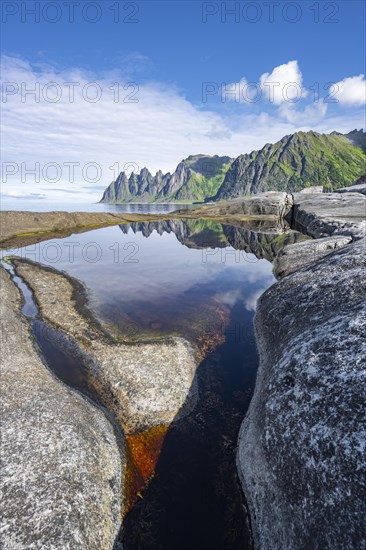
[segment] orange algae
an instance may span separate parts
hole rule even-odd
[[[125,480],[125,514],[131,509],[138,498],[142,498],[141,491],[147,484],[154,474],[156,464],[159,457],[168,427],[164,425],[159,425],[139,433],[126,435],[126,446],[127,464]]]
[[[217,304],[214,310],[213,321],[206,329],[196,336],[196,341],[202,360],[209,354],[211,353],[220,345],[225,341],[225,330],[229,322],[229,309],[221,304]]]

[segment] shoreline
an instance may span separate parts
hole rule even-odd
[[[292,227],[300,226],[313,239],[287,245],[276,253],[274,268],[279,280],[264,293],[259,301],[255,321],[256,337],[260,358],[254,395],[241,428],[238,442],[237,469],[249,508],[252,533],[258,549],[267,548],[270,541],[273,550],[292,547],[295,542],[305,548],[314,529],[322,533],[323,544],[335,544],[335,539],[349,546],[356,535],[349,530],[357,517],[363,517],[359,501],[336,504],[343,510],[339,530],[326,500],[338,498],[332,492],[333,479],[330,470],[323,469],[331,439],[324,433],[316,438],[323,447],[316,456],[306,440],[302,441],[300,457],[293,442],[299,440],[299,425],[308,425],[305,434],[314,429],[313,408],[301,401],[303,395],[316,403],[316,393],[323,390],[327,396],[318,412],[317,423],[325,422],[323,408],[328,407],[332,415],[339,414],[336,425],[345,432],[356,433],[362,423],[333,406],[334,395],[346,364],[351,368],[351,379],[357,379],[357,385],[347,387],[358,401],[360,345],[354,337],[362,323],[360,295],[365,279],[366,260],[362,256],[366,243],[366,226],[363,214],[366,203],[365,195],[350,192],[308,196],[295,194],[285,216],[290,217]],[[123,427],[123,434],[134,437],[156,426],[160,437],[159,426],[170,426],[182,404],[194,407],[195,389],[191,387],[198,361],[189,353],[192,364],[181,398],[175,392],[173,409],[158,418],[155,409],[149,424],[149,404],[144,397],[146,382],[143,370],[125,383],[125,388],[116,389],[123,373],[123,365],[118,365],[118,376],[110,367],[112,355],[123,349],[123,361],[138,371],[142,355],[149,358],[149,366],[167,345],[167,357],[173,358],[178,339],[137,342],[116,342],[93,316],[87,305],[88,292],[82,284],[66,274],[30,261],[13,259],[16,270],[32,289],[43,319],[76,343],[89,361],[99,389],[106,387],[108,399],[112,396],[112,410]],[[337,454],[337,474],[343,477],[358,495],[365,490],[353,473],[362,466],[355,452],[347,462]],[[325,386],[321,375],[315,386],[305,367],[313,361],[319,361],[320,371],[335,377]],[[236,201],[232,207],[241,213],[225,212],[238,217],[253,208],[253,202]],[[315,455],[325,480],[320,487],[309,465]],[[352,342],[355,354],[338,364],[332,354],[334,349],[345,356]],[[159,394],[158,381],[151,379],[153,400],[155,406]],[[332,374],[325,370],[328,363],[322,363],[322,354],[328,354]],[[312,503],[310,510],[300,504],[305,499]],[[161,394],[161,404],[166,406],[167,394]],[[255,203],[263,208],[263,197]],[[203,218],[200,208],[196,213],[197,218]],[[284,213],[282,202],[276,206]],[[271,416],[271,407],[279,411]],[[362,534],[362,526],[358,524],[358,532]],[[354,301],[349,305],[348,294]],[[161,381],[166,382],[167,371]],[[299,422],[291,423],[296,416]],[[348,271],[353,274],[348,281]],[[156,345],[160,350],[154,354]],[[286,416],[280,412],[287,409]]]
[[[124,214],[101,212],[64,212],[60,211],[46,212],[14,211],[0,211],[0,247],[4,249],[13,246],[22,246],[55,237],[65,237],[78,232],[83,232],[104,227],[135,222],[149,222],[173,219],[207,219],[224,223],[257,222],[278,222],[283,225],[284,216],[289,210],[287,203],[289,196],[285,193],[267,193],[260,196],[230,201],[223,201],[214,205],[208,204],[192,209],[180,210],[162,214]]]
[[[37,545],[64,547],[69,545],[94,549],[112,547],[119,528],[122,502],[120,495],[124,474],[121,468],[121,450],[117,443],[113,428],[103,412],[88,400],[59,381],[47,368],[37,350],[29,323],[21,313],[21,293],[5,269],[1,269],[1,308],[4,327],[2,334],[2,366],[1,371],[2,393],[2,473],[1,480],[4,497],[2,522],[3,542],[6,547],[29,547],[30,541],[35,536]]]

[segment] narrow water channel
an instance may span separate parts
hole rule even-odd
[[[145,549],[167,549],[183,550],[190,549],[235,550],[251,548],[249,522],[245,509],[245,502],[240,488],[236,470],[236,442],[240,426],[250,401],[254,385],[257,365],[257,358],[252,329],[252,319],[242,304],[236,304],[232,309],[229,323],[225,332],[225,342],[205,358],[198,368],[197,373],[200,395],[199,403],[192,413],[175,423],[168,432],[157,465],[154,477],[125,519],[120,538],[126,550]]]
[[[82,353],[78,353],[77,349],[73,347],[71,342],[64,337],[61,333],[43,321],[39,315],[39,310],[31,290],[21,277],[16,274],[13,266],[7,262],[1,260],[1,265],[10,273],[12,280],[16,285],[21,293],[22,301],[21,313],[28,319],[34,338],[35,343],[39,354],[43,360],[44,364],[52,371],[57,378],[70,387],[76,390],[102,411],[112,425],[119,448],[123,449],[123,434],[114,413],[105,407],[94,387],[90,382],[90,377],[88,374],[88,368],[83,357]]]
[[[231,550],[251,548],[249,520],[236,471],[236,448],[238,432],[252,395],[258,361],[253,331],[253,318],[256,299],[273,281],[270,263],[251,254],[243,254],[231,247],[220,224],[196,221],[192,224],[166,225],[141,224],[132,228],[125,226],[102,229],[64,239],[54,239],[16,251],[8,251],[64,271],[82,281],[89,290],[89,305],[102,322],[119,338],[133,340],[146,336],[150,337],[173,334],[185,337],[201,350],[202,359],[196,373],[199,390],[199,402],[190,414],[174,422],[168,430],[151,480],[137,495],[123,522],[115,547],[127,550],[171,550],[190,549]],[[37,316],[37,307],[29,289],[20,278],[13,274],[13,279],[23,294],[24,300],[22,311],[30,320],[37,344],[48,366],[62,381],[81,392],[100,406],[99,398],[89,386],[86,368],[81,357],[73,355],[57,333],[45,325]]]

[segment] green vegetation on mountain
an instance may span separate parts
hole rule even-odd
[[[366,134],[361,130],[355,130],[345,135],[335,132],[328,134],[321,134],[313,131],[296,133],[284,137],[275,144],[266,144],[261,150],[241,155],[234,160],[229,157],[193,155],[180,162],[173,174],[164,174],[159,170],[154,177],[145,167],[137,174],[133,173],[128,177],[125,172],[121,172],[116,180],[110,184],[104,193],[101,202],[110,203],[141,202],[202,202],[208,200],[229,199],[269,191],[285,191],[294,192],[311,186],[323,186],[325,191],[332,191],[350,185],[361,176],[366,174]]]
[[[266,144],[261,150],[239,156],[232,164],[226,175],[223,183],[218,192],[212,199],[216,200],[234,198],[240,196],[272,190],[281,191],[298,191],[304,188],[314,186],[323,186],[326,191],[331,191],[350,185],[359,177],[366,172],[366,134],[361,130],[356,130],[345,135],[335,132],[331,134],[320,134],[314,131],[306,132],[299,132],[285,137],[275,144]]]
[[[132,173],[129,178],[125,172],[121,172],[116,180],[110,184],[104,193],[101,202],[112,203],[139,202],[200,202],[217,193],[233,160],[229,157],[210,156],[204,155],[194,155],[180,162],[173,174],[164,174],[160,171],[154,176],[144,167],[139,174]]]

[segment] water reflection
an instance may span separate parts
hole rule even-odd
[[[264,237],[255,249],[257,256],[240,249],[245,246],[249,249],[254,244],[247,236],[246,229],[233,227],[208,221],[194,220],[184,221],[169,220],[161,222],[124,225],[100,229],[62,239],[53,239],[8,252],[63,270],[82,281],[90,291],[90,306],[118,338],[134,339],[172,334],[178,334],[195,341],[205,351],[221,343],[232,307],[237,303],[241,303],[251,312],[255,306],[255,298],[274,281],[270,263],[260,258],[267,257],[275,236]]]
[[[258,361],[253,331],[253,316],[257,297],[274,282],[270,260],[281,246],[298,238],[295,234],[280,234],[263,227],[267,231],[256,232],[248,225],[230,226],[203,220],[167,221],[131,224],[105,228],[60,239],[52,239],[19,249],[6,251],[62,270],[82,281],[89,290],[89,305],[117,337],[130,340],[178,333],[196,344],[201,354],[201,361],[196,373],[200,398],[194,410],[171,425],[166,434],[154,475],[147,487],[130,499],[134,504],[127,514],[116,545],[122,543],[126,550],[137,550],[203,548],[232,550],[250,548],[250,537],[235,468],[235,450],[238,431],[252,395]]]

